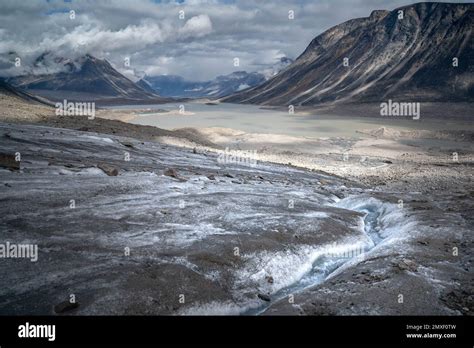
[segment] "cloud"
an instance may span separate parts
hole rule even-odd
[[[352,18],[368,16],[375,9],[391,9],[412,3],[408,0],[283,0],[264,1],[242,0],[189,0],[185,1],[119,0],[98,1],[88,0],[76,0],[69,2],[58,0],[32,0],[26,1],[2,0],[0,15],[0,75],[17,75],[31,70],[36,58],[44,52],[50,52],[43,66],[34,68],[36,72],[52,71],[57,64],[57,57],[75,59],[87,53],[109,60],[121,72],[139,77],[144,75],[175,74],[193,80],[206,80],[238,70],[254,71],[276,62],[283,54],[295,59],[302,52],[313,38],[330,27]],[[14,57],[22,57],[22,67],[14,67]],[[126,57],[130,57],[131,67],[125,67],[123,63]],[[235,67],[232,60],[237,57],[240,61],[240,67]],[[294,10],[295,18],[290,20],[287,13]],[[75,11],[75,19],[70,18],[70,10]],[[180,11],[184,11],[184,19],[180,19]]]
[[[193,17],[187,21],[183,27],[179,31],[181,37],[202,37],[212,32],[212,23],[208,15],[199,15]]]

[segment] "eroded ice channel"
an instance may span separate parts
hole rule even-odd
[[[271,301],[265,302],[258,300],[248,302],[241,307],[234,304],[213,303],[186,310],[186,314],[212,314],[216,315],[223,314],[258,315],[270,307],[272,303],[295,294],[305,289],[319,285],[350,266],[354,266],[370,256],[371,252],[399,238],[403,239],[408,231],[413,228],[415,222],[406,218],[402,207],[395,204],[381,201],[373,197],[362,195],[354,195],[334,202],[331,206],[336,208],[361,213],[358,223],[354,228],[358,229],[362,234],[356,237],[346,239],[339,242],[321,246],[304,246],[297,252],[281,253],[277,255],[271,253],[252,256],[246,269],[241,271],[240,277],[245,283],[245,279],[250,279],[260,284],[259,291],[267,295]],[[273,277],[271,284],[265,281],[270,273]],[[260,271],[252,273],[257,267],[264,265]]]

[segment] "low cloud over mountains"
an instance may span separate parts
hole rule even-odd
[[[120,72],[135,81],[144,76],[179,75],[190,81],[205,81],[240,70],[249,72],[258,71],[284,56],[297,57],[314,37],[330,27],[352,18],[368,16],[373,8],[388,9],[407,4],[404,0],[367,1],[363,0],[327,0],[302,2],[297,0],[283,1],[221,1],[213,0],[163,1],[157,2],[149,0],[124,1],[116,0],[92,2],[86,1],[30,1],[4,0],[1,5],[0,18],[0,76],[23,75],[43,52],[53,52],[56,57],[78,58],[88,53],[98,58],[105,58]],[[18,56],[23,60],[20,68],[13,64]],[[240,67],[235,67],[232,61],[237,56],[240,60]],[[55,69],[55,61],[50,62],[48,69]],[[295,19],[289,19],[289,11],[293,11]],[[123,64],[126,58],[130,58],[130,65]],[[61,70],[63,65],[57,64],[56,69]],[[37,70],[41,75],[45,71]],[[70,11],[74,11],[73,19]]]

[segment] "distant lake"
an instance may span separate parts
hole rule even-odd
[[[154,126],[169,130],[187,127],[199,128],[216,127],[230,128],[252,133],[268,133],[321,138],[322,137],[345,137],[364,138],[364,135],[356,132],[357,130],[374,129],[384,126],[400,130],[407,129],[426,128],[427,124],[413,121],[411,118],[399,119],[388,118],[339,116],[310,114],[300,114],[296,113],[292,115],[282,110],[264,109],[258,106],[223,103],[215,105],[209,105],[196,103],[175,103],[151,105],[135,105],[115,107],[113,109],[143,109],[172,111],[172,114],[162,113],[144,113],[129,122],[134,124]],[[179,105],[184,105],[185,114],[179,114]],[[443,126],[438,124],[436,128]]]

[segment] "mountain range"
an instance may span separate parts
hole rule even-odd
[[[390,11],[374,10],[369,17],[354,19],[333,27],[313,39],[304,52],[286,69],[262,84],[222,99],[226,102],[272,105],[315,105],[323,103],[346,102],[378,102],[392,98],[409,101],[472,101],[474,97],[474,55],[472,35],[474,19],[474,4],[430,3],[418,3]]]
[[[37,75],[31,74],[11,78],[6,81],[20,89],[54,100],[63,98],[87,100],[90,99],[111,98],[129,100],[159,100],[159,97],[150,90],[147,90],[132,81],[114,69],[108,61],[104,59],[98,59],[88,54],[78,59],[74,60],[60,58],[56,58],[55,61],[63,66],[62,71],[54,73]],[[43,54],[36,60],[35,65],[39,66],[44,58]]]
[[[294,61],[290,58],[286,57],[281,57],[276,63],[266,68],[256,72],[237,71],[227,75],[221,75],[212,80],[200,82],[196,81],[189,81],[180,76],[174,75],[163,75],[151,77],[146,76],[137,82],[142,87],[155,92],[164,97],[176,97],[199,98],[205,97],[210,98],[217,98],[229,95],[251,87],[258,86],[289,66]]]
[[[379,102],[394,99],[402,101],[474,101],[474,41],[472,37],[474,18],[474,4],[461,4],[424,2],[398,8],[392,11],[376,10],[369,17],[353,19],[333,27],[314,38],[301,55],[294,61],[283,56],[274,66],[255,72],[238,71],[203,82],[189,81],[177,75],[146,76],[137,82],[132,81],[120,73],[106,60],[96,58],[88,54],[75,60],[54,57],[54,63],[62,67],[60,71],[48,71],[47,61],[51,61],[51,53],[47,52],[38,57],[34,65],[37,72],[11,78],[6,81],[31,95],[37,95],[51,100],[76,99],[84,101],[101,99],[112,100],[118,103],[157,103],[171,101],[170,97],[219,99],[225,102],[283,106],[288,105],[312,106],[321,104],[367,102]]]

